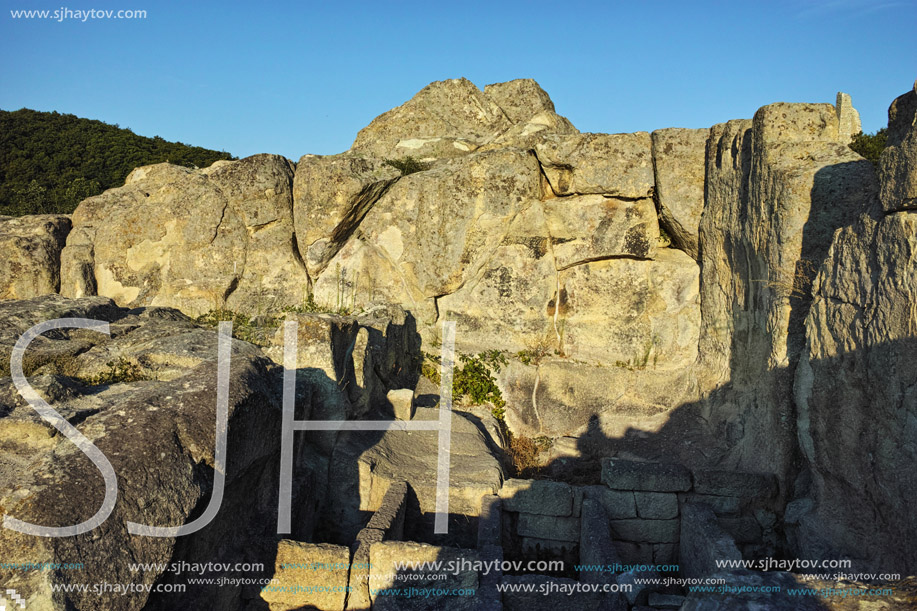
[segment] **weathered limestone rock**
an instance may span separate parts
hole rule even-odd
[[[567,356],[582,361],[601,364],[620,364],[625,367],[674,369],[684,367],[694,362],[697,356],[700,307],[698,301],[699,271],[695,262],[678,250],[664,249],[659,251],[655,261],[636,261],[628,259],[613,259],[574,266],[558,275],[559,299],[557,305],[551,304],[556,328],[561,335],[561,351]]]
[[[396,389],[388,392],[387,397],[393,408],[395,417],[400,420],[409,420],[413,417],[414,405],[414,391],[410,389]]]
[[[297,165],[293,185],[293,214],[299,254],[306,263],[310,277],[317,277],[357,228],[369,210],[400,176],[400,172],[383,160],[348,154],[332,156],[304,155]]]
[[[4,253],[0,259],[0,299],[25,299],[58,292],[60,285],[60,254],[71,227],[70,217],[65,215],[33,215],[21,217],[0,216],[0,252]]]
[[[379,116],[359,132],[351,148],[352,152],[371,155],[383,159],[394,159],[411,156],[419,159],[453,157],[467,154],[511,127],[513,123],[496,103],[465,78],[431,83],[404,104]]]
[[[682,508],[681,523],[681,533],[679,543],[679,561],[682,576],[690,578],[706,578],[722,570],[716,562],[740,561],[742,557],[733,539],[722,530],[711,508],[703,504],[685,503]]]
[[[406,481],[416,496],[420,515],[408,514],[405,525],[411,531],[405,535],[420,540],[430,540],[433,536],[433,518],[435,510],[438,449],[438,433],[434,431],[392,431],[341,432],[331,461],[328,509],[334,531],[328,534],[343,542],[350,541],[363,525],[365,512],[374,512],[380,507],[385,493],[394,482]],[[474,423],[454,412],[452,417],[449,507],[450,515],[450,535],[465,545],[473,545],[476,533],[466,532],[469,519],[475,518],[480,512],[482,497],[493,494],[499,489],[502,478],[502,468],[483,435]],[[413,422],[439,419],[439,409],[417,408]]]
[[[517,525],[517,532],[520,536],[559,541],[578,542],[580,535],[580,518],[551,516],[526,513],[520,513]]]
[[[879,166],[879,173],[881,185],[880,194],[883,209],[887,212],[902,210],[917,210],[917,81],[915,81],[915,89],[897,98],[891,105],[888,112],[889,117],[886,148],[882,153]]]
[[[219,162],[206,169],[196,170],[165,164],[137,168],[129,175],[124,186],[83,201],[73,215],[73,228],[62,256],[61,294],[73,297],[96,294],[111,297],[120,305],[135,307],[145,305],[178,307],[192,316],[222,307],[257,314],[301,303],[307,296],[307,276],[294,240],[291,192],[293,173],[288,159],[273,155],[258,155],[234,162]]]
[[[557,516],[564,517],[572,515],[573,501],[573,492],[570,485],[562,482],[555,482],[547,480],[524,480],[515,478],[505,481],[498,494],[503,501],[503,507],[504,511],[521,512],[549,516]]]
[[[280,406],[277,369],[250,344],[232,340],[229,376],[226,485],[219,513],[205,529],[181,538],[137,536],[127,532],[127,521],[154,526],[179,526],[202,512],[212,495],[216,429],[217,335],[199,328],[175,310],[152,309],[127,311],[100,297],[70,300],[54,295],[23,301],[0,302],[0,344],[8,368],[10,349],[21,333],[38,323],[57,318],[86,317],[110,322],[111,336],[85,330],[65,330],[36,339],[24,366],[36,391],[103,452],[113,466],[118,482],[118,501],[108,519],[93,531],[71,537],[43,538],[0,529],[4,562],[84,563],[83,571],[0,571],[0,581],[25,596],[31,608],[140,609],[157,597],[146,592],[51,592],[52,583],[167,583],[174,577],[157,570],[131,572],[123,559],[127,556],[141,563],[166,563],[207,557],[214,562],[272,562],[259,542],[273,539],[276,521],[278,476],[275,457],[279,451]],[[91,518],[102,504],[104,485],[97,468],[33,411],[7,379],[0,379],[0,513],[40,525],[69,526]],[[192,587],[184,594],[168,594],[170,603],[183,608],[239,608],[240,587]],[[309,468],[295,456],[297,472]],[[296,511],[298,524],[312,519]],[[296,495],[293,507],[307,506]]]
[[[492,349],[517,352],[535,347],[556,344],[553,321],[546,308],[556,290],[557,274],[541,203],[533,202],[513,219],[501,241],[484,266],[458,290],[437,300],[438,312],[443,319],[457,321],[456,349],[471,353]]]
[[[488,85],[481,91],[471,82],[463,78],[431,83],[406,103],[379,116],[358,134],[350,152],[386,159],[396,159],[410,156],[418,159],[431,160],[462,156],[483,147],[508,146],[528,147],[537,139],[548,133],[573,134],[578,132],[566,118],[557,115],[548,94],[532,79],[523,79]]]
[[[498,105],[512,123],[521,123],[542,112],[555,112],[555,107],[548,94],[533,79],[518,79],[507,82],[486,85],[484,89],[484,95]]]
[[[795,450],[795,410],[791,393],[793,375],[804,341],[803,321],[811,296],[811,281],[825,257],[835,229],[851,224],[861,212],[876,208],[878,188],[873,167],[838,140],[838,120],[835,106],[812,104],[775,104],[758,109],[753,122],[736,121],[714,126],[708,143],[706,201],[700,228],[702,264],[699,363],[702,388],[710,395],[712,434],[733,446],[722,463],[738,470],[759,471],[764,465],[783,479],[791,467]]]
[[[917,314],[913,308],[917,294],[917,212],[897,212],[876,221],[865,215],[854,225],[838,232],[814,288],[815,298],[806,322],[807,344],[795,377],[799,444],[811,467],[811,488],[805,496],[815,501],[797,520],[800,524],[797,534],[799,548],[812,558],[845,554],[857,559],[855,565],[904,573],[913,572],[917,566],[917,518],[910,507],[917,492],[917,373],[912,365],[917,357]]]
[[[512,358],[497,377],[503,396],[511,408],[505,413],[510,429],[527,435],[581,436],[593,425],[606,437],[620,437],[634,427],[646,431],[659,431],[669,419],[671,410],[697,399],[697,384],[691,368],[672,369],[660,367],[654,370],[651,357],[646,365],[623,362],[609,366],[574,362],[566,358],[547,357],[535,366],[526,365]]]
[[[557,269],[564,269],[576,264],[594,260],[616,257],[631,257],[635,259],[651,259],[655,257],[659,234],[656,211],[651,199],[623,200],[597,195],[588,195],[550,199],[543,204],[545,220],[552,251]]]
[[[271,611],[290,611],[306,607],[322,611],[343,611],[347,592],[350,561],[350,552],[347,547],[324,544],[312,544],[282,539],[278,544],[273,578],[277,581],[261,589],[261,598],[268,603]]]
[[[634,493],[637,510],[637,516],[644,519],[652,519],[663,520],[678,518],[678,499],[675,493],[666,493],[639,491]]]
[[[474,608],[474,593],[479,583],[478,572],[470,568],[479,562],[478,552],[472,550],[435,546],[411,542],[382,542],[372,545],[370,553],[370,591],[372,595],[373,609],[388,610],[392,609],[427,610],[443,609],[452,610],[469,610]],[[395,568],[407,562],[424,563],[442,562],[446,567],[452,562],[457,569],[449,574],[442,580],[428,570],[413,571]],[[429,597],[421,593],[411,597],[377,594],[381,589],[415,588],[419,591],[431,590]],[[435,594],[435,590],[452,590],[455,594],[444,596]],[[463,595],[457,591],[468,592]]]
[[[372,409],[386,404],[389,390],[413,385],[419,375],[417,358],[420,348],[420,339],[412,316],[396,305],[374,309],[359,316],[343,316],[316,313],[306,314],[287,313],[264,351],[277,363],[283,363],[286,323],[295,322],[297,326],[297,379],[309,387],[318,399],[315,406],[323,411],[301,416],[325,420],[345,419],[364,416]]]
[[[644,131],[630,134],[599,134],[547,135],[535,147],[538,159],[554,193],[558,195],[589,194],[602,194],[612,197],[635,199],[651,197],[654,185],[650,135]]]
[[[602,461],[602,482],[611,489],[663,492],[676,492],[689,490],[691,486],[691,474],[683,465],[634,461],[616,458],[607,458]]]
[[[399,304],[414,312],[423,323],[436,319],[435,299],[456,291],[479,273],[502,242],[513,219],[542,194],[537,161],[531,154],[521,150],[501,149],[447,161],[430,170],[409,175],[398,180],[372,208],[360,225],[360,230],[331,261],[314,286],[315,300],[323,304],[340,304],[353,309],[382,301]]]
[[[682,250],[695,259],[699,259],[698,240],[698,229],[704,205],[705,169],[705,150],[710,129],[694,129],[670,128],[653,131],[651,135],[652,140],[656,198],[660,224],[669,236],[673,247]]]

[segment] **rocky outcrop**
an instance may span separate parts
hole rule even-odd
[[[113,298],[120,305],[134,307],[148,305],[178,307],[191,316],[222,308],[258,313],[302,303],[308,293],[308,279],[295,241],[291,194],[293,173],[290,162],[277,155],[258,155],[234,162],[219,161],[208,169],[196,170],[165,164],[137,168],[129,175],[124,186],[83,201],[73,215],[73,228],[62,256],[61,294],[73,297],[98,294]]]
[[[747,470],[763,464],[786,476],[795,454],[795,408],[792,396],[793,375],[804,343],[803,321],[811,299],[811,281],[826,255],[835,230],[851,224],[862,211],[876,208],[878,188],[873,167],[838,140],[838,114],[832,105],[780,103],[760,108],[752,121],[734,121],[712,127],[707,149],[706,203],[700,227],[701,263],[701,326],[699,347],[702,387],[708,390],[716,435],[729,440],[733,447],[726,464]]]
[[[881,183],[880,195],[883,207],[887,213],[902,210],[917,210],[917,128],[917,80],[913,90],[899,97],[891,105],[888,112],[887,148],[882,152],[879,168]]]
[[[809,467],[797,500],[793,501],[796,544],[807,552],[825,557],[839,552],[857,559],[858,565],[912,571],[917,567],[917,521],[909,507],[917,492],[917,393],[917,377],[912,366],[917,354],[917,315],[913,307],[917,293],[917,212],[908,209],[907,194],[917,175],[913,149],[907,150],[908,143],[917,142],[917,127],[914,123],[917,95],[913,91],[895,100],[890,108],[889,149],[882,155],[879,172],[885,215],[861,216],[856,223],[837,232],[826,261],[813,285],[815,298],[806,321],[806,344],[796,376],[799,443]],[[910,111],[910,120],[901,115]]]
[[[16,218],[0,216],[0,250],[3,254],[0,264],[0,299],[25,299],[58,292],[60,285],[60,255],[71,226],[70,216],[61,215],[36,215]]]
[[[500,139],[502,146],[517,144],[537,133],[577,133],[570,122],[555,114],[553,102],[534,80],[525,79],[490,85],[482,92],[471,82],[463,78],[431,83],[403,105],[382,114],[360,131],[350,150],[354,153],[384,159],[398,159],[410,156],[422,160],[441,159],[462,156]]]
[[[217,412],[217,334],[197,327],[177,311],[165,309],[124,310],[105,298],[66,299],[55,296],[0,303],[0,341],[7,365],[12,343],[32,325],[55,318],[84,317],[110,322],[111,336],[88,330],[62,330],[36,339],[24,364],[30,385],[108,458],[117,478],[117,501],[110,516],[95,529],[75,536],[47,538],[24,534],[5,528],[0,533],[4,562],[84,563],[81,571],[0,571],[2,582],[25,597],[31,609],[139,609],[149,602],[149,592],[52,592],[52,585],[74,583],[152,583],[173,578],[162,569],[171,561],[263,560],[260,541],[272,538],[277,504],[276,487],[280,413],[274,365],[248,343],[232,340],[229,377],[226,482],[220,511],[209,525],[183,539],[130,535],[127,522],[162,527],[186,525],[208,505],[213,491]],[[43,526],[64,527],[89,519],[103,506],[104,486],[100,471],[62,435],[57,435],[19,395],[8,377],[0,380],[0,446],[4,452],[0,475],[0,514]],[[239,587],[197,586],[181,596],[182,606],[195,608],[205,599],[221,608],[238,608]],[[140,563],[163,563],[162,568],[132,573],[125,557]]]

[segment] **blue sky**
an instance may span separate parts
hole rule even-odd
[[[225,150],[241,157],[266,151],[295,159],[306,153],[331,154],[348,149],[358,130],[379,114],[406,101],[428,82],[465,76],[478,85],[524,77],[535,78],[551,96],[558,110],[583,131],[626,132],[671,127],[704,127],[733,118],[750,118],[758,107],[773,102],[833,102],[837,91],[850,92],[868,133],[886,125],[888,103],[911,87],[917,74],[917,0],[782,0],[774,2],[538,2],[425,2],[391,1],[237,3],[79,0],[0,0],[0,109],[30,108],[65,112],[130,127],[135,133]],[[13,20],[11,9],[62,9],[144,9],[148,17],[138,20]]]

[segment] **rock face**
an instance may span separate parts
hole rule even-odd
[[[0,299],[25,299],[58,292],[60,287],[60,255],[71,226],[70,216],[61,215],[36,215],[24,217],[0,217],[0,250],[3,254],[0,264]]]
[[[840,553],[857,559],[857,566],[914,568],[917,564],[917,518],[909,508],[917,492],[917,409],[917,375],[911,365],[917,357],[917,315],[913,307],[917,293],[917,212],[897,212],[876,221],[867,216],[837,233],[827,260],[815,283],[815,299],[806,322],[807,344],[796,377],[800,446],[811,468],[811,485],[806,494],[816,502],[798,521],[798,546],[824,556]]]
[[[67,299],[52,296],[31,300],[0,303],[0,341],[7,365],[12,344],[31,325],[61,317],[86,317],[111,322],[111,336],[84,330],[63,331],[36,339],[24,371],[37,392],[98,447],[111,463],[118,481],[117,502],[110,517],[94,530],[75,536],[48,539],[0,529],[0,544],[5,562],[84,563],[83,571],[0,571],[2,582],[25,597],[31,608],[126,609],[157,608],[146,590],[131,593],[51,592],[52,584],[109,582],[150,584],[171,578],[161,570],[131,572],[127,562],[156,563],[210,559],[262,560],[261,539],[273,537],[276,511],[276,455],[279,443],[280,408],[274,383],[276,368],[250,344],[232,340],[229,376],[226,485],[220,512],[207,527],[182,539],[131,535],[127,530],[127,521],[154,526],[181,526],[208,504],[212,492],[216,430],[217,335],[197,327],[177,311],[159,309],[123,310],[106,298]],[[99,471],[61,435],[52,435],[52,430],[17,393],[9,378],[0,379],[0,446],[4,451],[0,475],[0,510],[6,515],[44,526],[70,526],[92,517],[102,504],[104,485]],[[240,589],[198,586],[181,595],[181,607],[199,608],[205,599],[221,608],[237,608]]]
[[[884,211],[889,212],[904,210],[917,210],[917,128],[917,81],[915,81],[915,89],[897,98],[890,107],[888,113],[889,119],[887,137],[887,148],[883,151],[880,162],[879,171],[882,185],[880,194]]]
[[[801,557],[851,556],[882,570],[914,570],[917,529],[906,501],[917,494],[915,434],[915,276],[917,91],[897,98],[889,111],[888,144],[878,170],[847,147],[860,122],[848,96],[839,93],[836,104],[770,104],[750,120],[729,121],[705,130],[669,129],[631,134],[583,134],[557,113],[548,95],[532,80],[476,87],[465,79],[433,83],[362,130],[350,150],[338,156],[304,156],[295,168],[283,157],[261,155],[197,171],[164,164],[135,169],[124,186],[84,201],[72,217],[73,228],[60,255],[60,293],[70,297],[101,295],[115,301],[82,300],[67,308],[127,318],[119,307],[151,307],[124,337],[147,339],[124,351],[116,338],[106,344],[72,331],[67,348],[43,338],[30,350],[30,373],[47,376],[46,388],[72,392],[63,376],[109,376],[113,367],[179,381],[209,362],[193,358],[214,336],[155,306],[175,306],[192,315],[223,308],[299,321],[298,378],[304,387],[300,409],[314,419],[394,416],[388,390],[399,389],[399,416],[409,416],[421,337],[427,350],[439,341],[439,322],[456,321],[458,353],[500,350],[509,360],[495,375],[513,434],[589,437],[615,452],[683,453],[703,467],[776,473],[774,504],[759,518],[734,515],[718,524],[742,540],[750,532],[787,532],[786,548]],[[414,455],[435,456],[435,432],[305,433],[311,464],[300,483],[319,489],[336,482],[326,517],[344,540],[359,530],[391,484],[407,480],[423,515],[431,514],[433,464]],[[0,235],[17,254],[0,285],[10,298],[57,290],[55,258],[67,220],[3,220]],[[474,519],[481,496],[496,491],[501,477],[497,458],[473,420],[456,415],[456,514]],[[616,527],[619,534],[640,538],[631,519],[673,522],[674,503],[648,511],[642,494]],[[697,495],[718,513],[738,514],[738,496],[703,487]],[[115,416],[95,409],[76,384],[78,417],[90,424]],[[282,357],[283,329],[273,329],[265,351],[277,363]],[[48,300],[33,303],[35,317],[65,307]],[[660,554],[672,552],[671,532],[655,533]],[[123,391],[124,401],[155,386],[149,379]],[[240,362],[256,369],[262,356],[245,352]],[[22,312],[9,315],[14,326],[28,319]],[[525,527],[548,528],[538,519]]]
[[[749,471],[762,464],[786,476],[795,452],[795,408],[792,397],[793,373],[804,343],[803,321],[811,299],[811,281],[826,255],[835,229],[851,224],[858,215],[877,206],[878,187],[872,166],[839,141],[836,109],[829,105],[801,104],[773,104],[760,109],[752,121],[733,121],[713,127],[708,141],[706,199],[700,230],[702,263],[700,354],[702,387],[708,389],[717,435],[734,444],[726,464]]]
[[[73,214],[74,227],[62,256],[61,294],[73,297],[99,294],[113,298],[118,304],[133,307],[147,305],[178,307],[192,315],[222,308],[258,313],[302,303],[308,293],[308,280],[294,237],[291,195],[293,172],[288,160],[275,155],[258,155],[235,162],[219,162],[204,170],[194,170],[166,164],[138,168],[129,175],[125,185],[84,201]]]

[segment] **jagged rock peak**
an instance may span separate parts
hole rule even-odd
[[[539,132],[578,133],[569,121],[555,113],[554,105],[547,93],[533,79],[521,79],[488,85],[481,91],[469,80],[461,78],[432,82],[402,105],[380,115],[359,132],[352,147],[351,152],[383,158],[400,158],[408,156],[424,159],[435,159],[461,156],[510,134],[512,140]],[[503,146],[514,144],[503,140]]]

